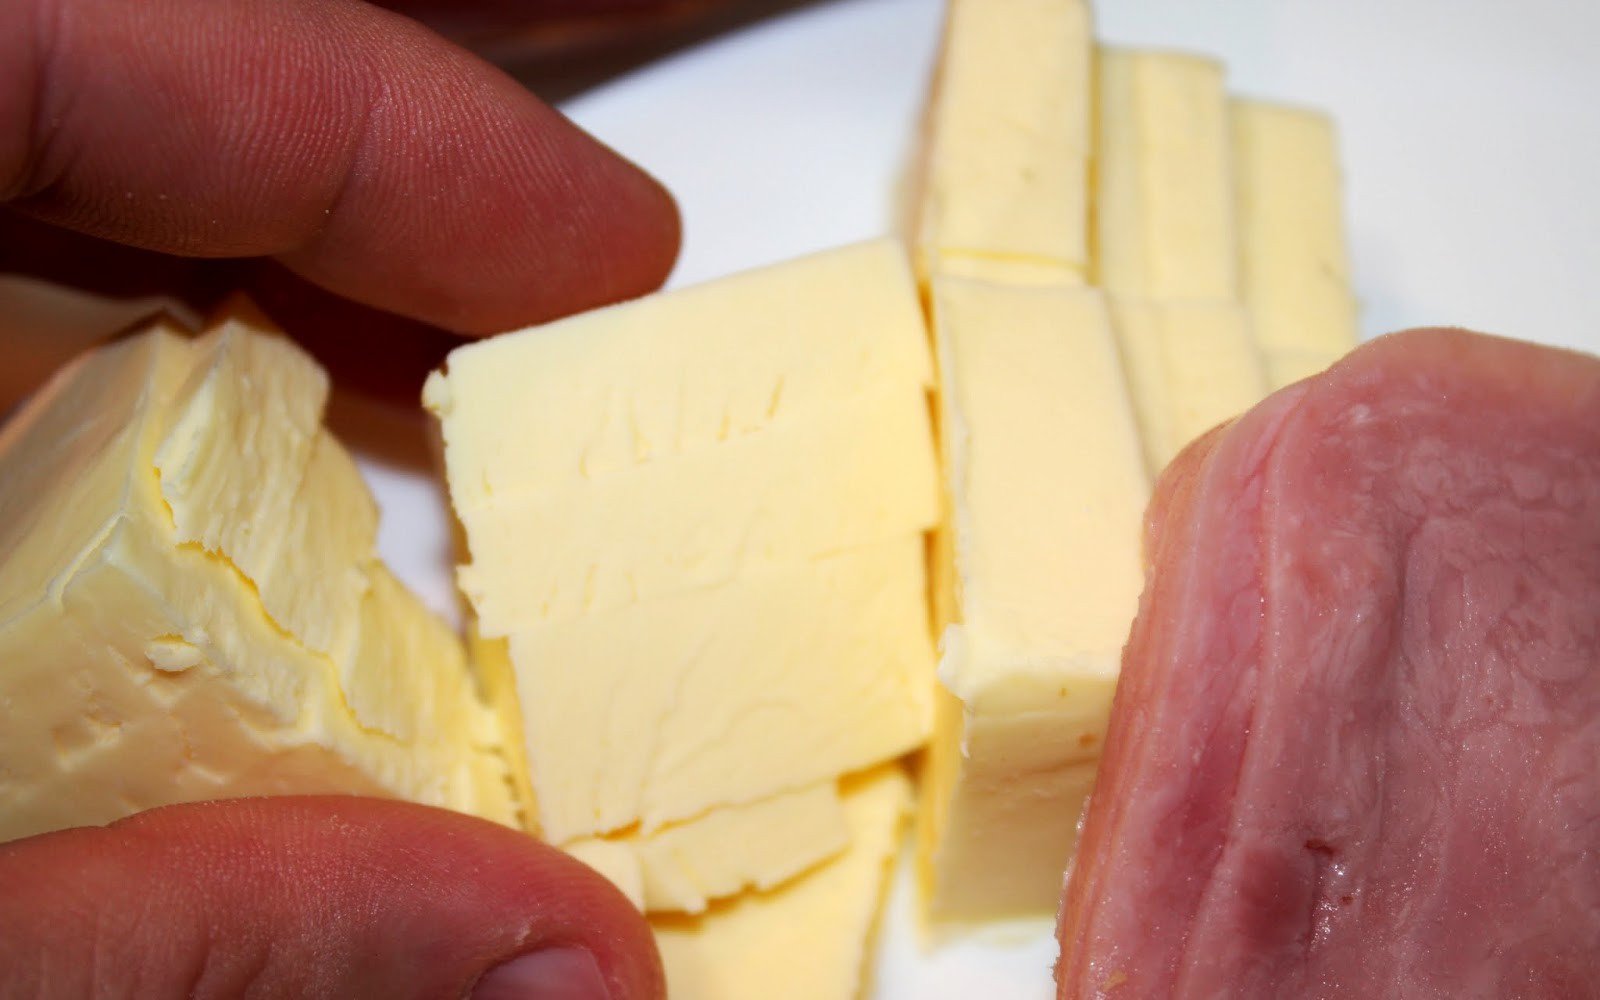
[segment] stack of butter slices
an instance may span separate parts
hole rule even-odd
[[[936,465],[927,405],[933,370],[909,265],[898,243],[880,241],[823,254],[459,348],[425,388],[426,405],[440,418],[449,491],[471,560],[459,570],[483,657],[508,665],[519,696],[530,798],[537,832],[606,872],[650,913],[683,914],[658,920],[670,983],[678,996],[735,997],[745,988],[726,956],[756,967],[788,969],[766,995],[817,998],[852,995],[908,784],[893,761],[924,742],[931,724],[933,651],[926,604],[925,534],[938,520]],[[805,948],[762,929],[787,926],[807,935]]]
[[[930,914],[941,921],[967,921],[1053,912],[1101,749],[1121,655],[1141,585],[1140,522],[1151,479],[1194,437],[1249,408],[1273,386],[1319,369],[1355,343],[1354,311],[1347,284],[1332,134],[1325,119],[1308,112],[1227,98],[1221,66],[1202,56],[1095,46],[1087,6],[1080,0],[956,0],[950,3],[922,173],[915,242],[940,364],[940,432],[946,513],[931,567],[936,623],[942,634],[939,702],[919,821],[920,863]]]
[[[497,721],[480,700],[459,639],[395,580],[375,555],[377,510],[351,458],[321,426],[328,378],[305,354],[246,314],[225,316],[197,339],[168,322],[90,353],[62,370],[0,432],[0,840],[81,824],[104,823],[153,806],[216,797],[284,793],[344,792],[405,798],[521,825]]]

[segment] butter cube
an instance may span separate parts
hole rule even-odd
[[[953,0],[948,7],[943,53],[931,110],[931,133],[925,159],[918,240],[922,271],[990,277],[999,280],[1083,283],[1088,270],[1088,169],[1090,146],[1090,15],[1083,0]]]
[[[931,913],[942,920],[1053,912],[1091,772],[1104,736],[1122,648],[1141,591],[1140,532],[1149,483],[1109,317],[1098,290],[1012,287],[948,278],[932,286],[935,334],[943,381],[940,412],[949,516],[939,550],[948,564],[935,573],[944,590],[936,602],[946,620],[938,675],[943,687],[924,783],[919,850]]]
[[[658,915],[650,917],[666,971],[669,995],[696,1000],[746,1000],[753,995],[774,1000],[852,1000],[860,994],[868,944],[883,897],[889,862],[894,856],[911,790],[898,766],[886,766],[846,780],[842,790],[851,846],[843,855],[773,891],[748,893],[716,904],[699,916]]]
[[[276,793],[345,792],[401,797],[519,824],[497,725],[479,700],[459,642],[388,575],[372,550],[375,509],[349,458],[319,426],[327,380],[304,353],[236,318],[194,342],[164,326],[87,354],[63,371],[0,431],[0,798],[0,841],[72,825],[103,823],[152,806],[199,799]]]
[[[905,380],[717,447],[663,459],[583,485],[502,498],[474,510],[460,511],[473,561],[460,569],[458,579],[486,634],[504,635],[526,626],[614,610],[689,589],[719,585],[749,573],[805,562],[825,554],[923,530],[937,520],[937,471],[924,384]]]
[[[927,614],[923,535],[939,517],[937,466],[928,407],[933,362],[904,250],[879,240],[464,347],[429,384],[424,400],[442,421],[451,496],[472,559],[458,574],[495,679],[514,674],[530,795],[543,837],[560,845],[601,835],[659,838],[666,827],[767,801],[904,754],[922,744],[931,728],[933,653]],[[660,864],[641,874],[645,896],[690,908],[701,904],[692,885],[669,886]],[[838,845],[816,829],[782,863],[810,864]],[[707,879],[707,891],[765,876],[752,872]]]
[[[1155,477],[1184,446],[1210,429],[1243,413],[1266,395],[1265,374],[1243,309],[1234,303],[1113,299],[1109,304],[1135,406],[1148,472]]]
[[[742,439],[777,423],[816,413],[892,382],[930,383],[931,362],[909,265],[902,247],[890,240],[879,240],[814,255],[696,286],[586,313],[531,330],[493,338],[452,351],[446,371],[428,379],[424,402],[440,420],[451,503],[472,534],[471,515],[500,498],[596,482],[607,475]]]
[[[1096,285],[1120,297],[1235,300],[1238,295],[1230,134],[1222,66],[1213,60],[1185,54],[1101,48],[1097,66],[1098,102],[1095,205]]]
[[[1342,214],[1341,180],[1333,124],[1326,116],[1313,111],[1247,100],[1234,100],[1231,105],[1233,156],[1236,174],[1239,263],[1243,299],[1251,315],[1256,338],[1266,355],[1285,355],[1285,361],[1273,366],[1273,389],[1327,366],[1316,356],[1337,357],[1354,346],[1358,338],[1355,301],[1350,288],[1350,271]]]
[[[846,849],[850,837],[835,781],[830,780],[744,805],[719,807],[691,820],[670,824],[646,836],[636,829],[605,838],[587,838],[564,848],[614,878],[625,892],[637,885],[637,905],[648,911],[704,912],[709,902],[749,889],[770,890]],[[606,853],[620,850],[625,858],[609,859]]]
[[[1267,348],[1264,360],[1268,384],[1275,390],[1321,373],[1343,357],[1346,352],[1342,350],[1333,350],[1281,348]]]
[[[752,802],[898,756],[919,746],[931,729],[933,653],[925,597],[922,536],[911,534],[790,568],[754,574],[719,588],[687,591],[616,610],[550,623],[511,633],[508,650],[516,669],[530,772],[543,836],[557,843],[640,824],[645,834],[720,806]]]

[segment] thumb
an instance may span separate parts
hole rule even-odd
[[[160,808],[105,827],[62,831],[0,845],[0,997],[389,997],[558,998],[562,1000],[655,1000],[665,995],[661,969],[646,923],[619,892],[580,863],[527,836],[471,817],[404,803],[345,797],[306,797],[223,801]]]

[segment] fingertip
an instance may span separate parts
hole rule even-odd
[[[336,796],[242,800],[172,806],[145,812],[101,829],[72,829],[0,847],[0,996],[50,980],[67,995],[90,995],[98,984],[138,982],[149,996],[192,992],[196,969],[205,970],[210,996],[250,990],[263,995],[465,996],[489,972],[528,955],[587,954],[612,1000],[650,1000],[665,995],[661,967],[647,923],[621,893],[578,861],[522,833],[471,817],[401,802]],[[581,982],[583,968],[553,962],[542,965],[552,983]],[[542,966],[531,961],[515,968],[525,984]]]

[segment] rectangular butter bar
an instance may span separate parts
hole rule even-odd
[[[440,418],[452,506],[464,517],[499,497],[584,483],[651,462],[728,443],[776,424],[824,410],[889,381],[930,383],[931,363],[909,264],[899,243],[880,239],[595,311],[523,332],[496,337],[452,351],[446,371],[428,379],[424,403]]]
[[[1248,100],[1234,100],[1230,105],[1239,239],[1238,255],[1242,296],[1250,314],[1257,339],[1265,354],[1286,356],[1273,377],[1273,389],[1325,365],[1312,363],[1312,357],[1341,355],[1356,344],[1358,332],[1342,212],[1341,181],[1333,122],[1318,112]]]
[[[755,801],[898,756],[923,742],[931,725],[933,652],[927,615],[922,535],[907,535],[796,566],[758,573],[721,587],[692,591],[511,633],[508,652],[516,670],[531,777],[544,837],[557,843],[640,824],[644,834],[717,807]]]
[[[1342,350],[1298,349],[1287,348],[1267,348],[1265,352],[1264,362],[1268,385],[1275,390],[1321,373],[1343,357],[1346,352]]]
[[[104,823],[138,810],[178,801],[287,792],[348,792],[407,798],[518,824],[497,726],[476,696],[460,643],[386,573],[372,549],[373,504],[348,457],[320,427],[325,378],[300,350],[231,319],[195,342],[163,327],[90,353],[62,372],[0,433],[0,760],[0,841],[73,824]]]
[[[948,613],[938,674],[944,688],[924,782],[919,849],[931,911],[936,918],[967,919],[1053,911],[1091,768],[1100,750],[1124,642],[1141,587],[1140,526],[1149,487],[1117,348],[1098,290],[1020,288],[948,278],[933,284],[935,335],[944,384],[939,406],[950,512],[938,605]]]
[[[802,563],[821,555],[923,530],[938,519],[936,459],[923,384],[900,380],[806,417],[796,418],[713,449],[672,457],[588,483],[459,511],[473,559],[457,577],[487,635],[503,635],[534,624],[605,612],[687,589],[719,585],[746,573]]]
[[[1017,281],[1084,282],[1089,266],[1087,227],[1091,48],[1089,11],[1083,0],[956,0],[948,5],[943,52],[931,110],[931,132],[925,160],[918,239],[921,270]]]
[[[768,1000],[852,1000],[860,994],[868,946],[883,897],[888,868],[899,841],[899,831],[909,799],[909,783],[897,766],[886,766],[845,780],[842,790],[851,846],[843,855],[773,891],[748,893],[716,904],[699,916],[651,916],[665,968],[669,995],[696,1000],[743,1000],[756,995]]]
[[[703,913],[709,901],[734,895],[747,889],[770,890],[846,849],[850,838],[835,781],[829,780],[743,805],[721,807],[686,821],[670,824],[648,835],[633,830],[604,838],[587,838],[563,847],[619,882],[625,892],[637,885],[636,904],[651,912]],[[604,852],[620,850],[624,856],[611,861]],[[611,873],[626,868],[620,879]]]
[[[1096,285],[1119,297],[1234,300],[1238,294],[1230,134],[1222,68],[1212,59],[1177,53],[1100,48],[1097,65],[1098,100],[1095,208]]]
[[[1109,304],[1132,394],[1148,470],[1154,478],[1186,444],[1212,428],[1243,413],[1266,395],[1265,374],[1243,309],[1235,304],[1218,302],[1112,299]]]

